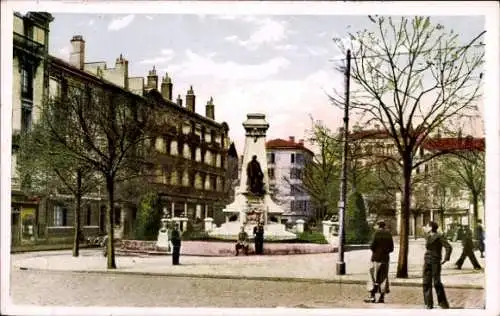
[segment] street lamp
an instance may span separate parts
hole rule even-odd
[[[347,166],[348,144],[348,132],[349,110],[349,99],[350,71],[351,51],[347,49],[346,66],[344,70],[345,80],[345,96],[344,115],[343,122],[344,120],[343,137],[343,145],[342,166],[340,186],[340,199],[338,203],[339,211],[339,222],[338,245],[338,260],[336,266],[336,275],[345,275],[346,271],[346,268],[344,260],[345,227],[345,213],[346,203],[347,181]]]

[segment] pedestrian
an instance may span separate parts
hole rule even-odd
[[[173,250],[172,251],[172,264],[175,265],[179,265],[179,261],[181,244],[181,235],[179,229],[179,225],[175,224],[171,234],[171,241]]]
[[[363,300],[368,303],[384,303],[384,298],[385,294],[389,293],[389,283],[388,278],[390,254],[394,249],[393,239],[391,233],[386,228],[386,223],[382,220],[377,222],[378,228],[374,234],[370,247],[372,252],[371,259],[371,266],[369,270],[370,277],[368,284],[368,288],[370,295],[367,299]],[[375,293],[379,293],[379,299],[376,301]]]
[[[248,255],[249,246],[248,243],[248,235],[245,230],[245,226],[241,226],[241,230],[239,234],[238,233],[238,238],[237,242],[235,246],[236,250],[236,256],[238,256],[240,248],[241,250],[242,248],[246,256],[247,255]]]
[[[478,220],[476,231],[476,232],[480,254],[480,258],[484,258],[485,245],[484,242],[484,229],[482,225],[482,221],[480,220]]]
[[[253,229],[254,240],[255,246],[255,253],[258,254],[263,254],[264,231],[263,223],[261,222],[259,222],[257,226]]]
[[[452,250],[451,246],[443,235],[437,232],[438,226],[436,222],[431,221],[425,229],[426,235],[426,250],[424,256],[423,279],[423,293],[425,306],[428,310],[433,308],[433,299],[432,286],[434,285],[439,306],[444,309],[448,309],[449,307],[445,292],[444,287],[441,281],[441,266],[446,262],[450,260]],[[441,262],[442,256],[442,248],[444,247],[446,252],[443,260]]]
[[[472,233],[470,229],[465,229],[462,235],[462,251],[461,255],[457,261],[456,260],[455,267],[457,269],[461,269],[462,266],[466,258],[468,257],[472,264],[475,270],[479,270],[482,268],[481,267],[475,256],[474,251],[474,246],[472,238]]]

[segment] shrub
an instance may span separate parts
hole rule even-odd
[[[140,240],[156,240],[157,238],[161,223],[162,214],[159,203],[159,199],[156,193],[151,192],[144,195],[141,199],[137,215],[135,234],[135,239]]]
[[[326,244],[329,242],[325,239],[325,238],[322,232],[312,231],[308,232],[304,232],[298,235],[298,237],[296,241],[293,242],[304,243]]]
[[[370,239],[370,228],[366,216],[366,210],[364,200],[362,196],[359,192],[355,191],[349,195],[348,199],[345,222],[346,224],[345,236],[345,240],[346,244],[360,244],[367,243]]]

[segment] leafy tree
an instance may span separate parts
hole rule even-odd
[[[365,203],[362,195],[358,191],[354,191],[349,195],[347,204],[346,215],[346,219],[345,242],[348,244],[360,244],[368,242],[370,238],[370,228],[367,221]]]
[[[136,238],[139,240],[156,240],[161,225],[162,211],[159,204],[159,198],[157,193],[153,192],[149,192],[143,196],[141,200],[139,205],[138,214],[136,222]]]
[[[143,98],[110,85],[100,84],[86,84],[70,81],[61,97],[47,101],[43,105],[40,121],[49,138],[51,144],[55,144],[72,161],[78,161],[80,165],[89,166],[100,175],[105,184],[108,197],[107,216],[107,231],[108,237],[107,252],[107,268],[112,269],[116,268],[114,249],[114,234],[113,230],[116,182],[127,177],[141,173],[144,159],[142,147],[148,134],[146,129],[155,123],[152,113],[153,107]],[[64,128],[60,128],[61,122],[64,122]]]
[[[21,134],[19,150],[17,151],[18,157],[18,161],[17,168],[23,188],[26,192],[43,196],[47,196],[52,193],[61,193],[68,192],[74,197],[74,237],[72,255],[75,257],[79,256],[79,244],[82,237],[80,220],[82,197],[94,190],[99,180],[96,176],[95,172],[87,165],[78,160],[72,159],[57,142],[53,142],[43,124],[34,124],[31,130]],[[56,127],[61,131],[65,132],[65,126],[63,121]],[[81,136],[72,134],[67,136],[75,139]],[[72,140],[77,144],[78,140]]]
[[[400,168],[402,175],[402,205],[400,235],[400,246],[396,277],[401,278],[408,278],[408,242],[412,184],[412,171],[420,165],[443,153],[437,152],[417,160],[416,155],[417,151],[435,129],[445,124],[455,117],[474,109],[476,100],[480,97],[481,77],[481,70],[484,60],[484,51],[476,45],[484,32],[464,43],[459,43],[459,35],[451,31],[447,32],[441,24],[433,25],[428,17],[400,18],[397,23],[390,17],[369,16],[373,28],[349,34],[349,43],[339,38],[334,39],[341,52],[351,48],[353,56],[351,74],[352,86],[350,108],[359,115],[363,126],[370,126],[374,123],[379,124],[393,142],[398,152],[393,160]],[[342,109],[345,103],[342,94],[331,95],[331,101]]]

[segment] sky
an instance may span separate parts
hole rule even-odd
[[[154,65],[160,78],[167,72],[173,81],[174,96],[181,95],[183,100],[191,84],[196,95],[196,112],[205,115],[205,103],[213,96],[215,107],[215,117],[218,122],[226,121],[230,128],[230,137],[235,142],[238,152],[243,152],[244,132],[242,125],[247,113],[258,112],[264,113],[270,125],[266,139],[295,137],[296,140],[307,138],[313,120],[320,120],[334,131],[342,125],[342,112],[329,102],[327,94],[335,89],[343,92],[344,78],[336,69],[340,62],[333,60],[343,55],[332,42],[333,37],[345,38],[349,31],[361,30],[371,25],[367,16],[324,15],[229,15],[165,14],[105,14],[53,13],[55,20],[51,23],[49,47],[51,54],[67,60],[71,51],[70,40],[74,35],[82,35],[86,43],[85,62],[106,61],[109,68],[114,66],[115,59],[121,54],[129,61],[129,77],[145,76]],[[453,29],[464,39],[471,39],[484,29],[484,17],[434,17],[432,21]]]

